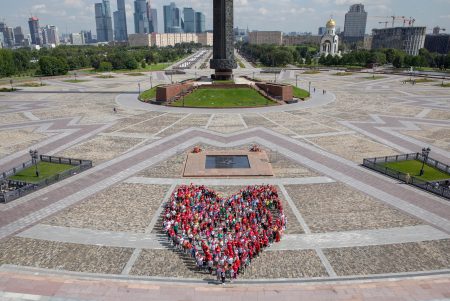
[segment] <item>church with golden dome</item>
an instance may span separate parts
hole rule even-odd
[[[332,18],[327,22],[326,26],[327,30],[325,34],[322,36],[321,40],[320,51],[320,55],[333,55],[331,56],[339,55],[340,57],[339,46],[339,37],[336,33],[336,22]]]

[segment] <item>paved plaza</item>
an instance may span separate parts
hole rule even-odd
[[[307,90],[310,81],[313,95],[308,101],[276,107],[247,109],[210,109],[169,108],[141,103],[137,99],[138,82],[144,90],[150,87],[150,73],[138,77],[120,74],[104,79],[93,76],[80,77],[84,82],[72,85],[59,79],[45,79],[46,86],[23,89],[14,93],[0,93],[0,171],[7,170],[29,159],[28,150],[36,148],[43,154],[92,160],[95,166],[87,171],[9,203],[0,205],[0,300],[148,300],[149,293],[159,300],[206,300],[218,292],[245,299],[251,296],[263,300],[273,300],[275,295],[288,300],[347,300],[450,300],[450,202],[361,167],[362,159],[367,158],[418,152],[425,146],[432,147],[431,157],[450,165],[450,89],[437,86],[438,82],[410,85],[402,83],[407,77],[389,75],[379,80],[369,80],[367,73],[338,77],[331,71],[307,76],[299,71],[299,86]],[[208,186],[226,197],[249,185],[270,184],[277,187],[289,224],[280,243],[274,244],[260,255],[237,281],[224,288],[212,287],[215,277],[195,269],[195,262],[169,247],[161,233],[160,217],[163,206],[177,186],[191,183]],[[186,156],[196,145],[207,151],[246,150],[256,143],[267,153],[274,177],[183,178]],[[256,69],[239,68],[235,76],[253,76],[265,80],[273,80],[275,75],[261,73]],[[199,75],[208,75],[213,71],[196,69],[173,77],[178,82]],[[163,84],[165,77],[153,74],[151,84]],[[285,81],[295,85],[295,78]]]

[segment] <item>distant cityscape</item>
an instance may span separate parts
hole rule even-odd
[[[56,25],[46,25],[41,28],[40,19],[36,16],[31,16],[28,21],[29,29],[29,34],[25,33],[21,26],[11,27],[4,22],[0,22],[0,48],[13,48],[28,47],[36,49],[43,47],[53,48],[59,45],[113,44],[136,46],[155,46],[159,47],[172,46],[178,43],[189,42],[199,43],[206,46],[211,46],[213,40],[212,31],[206,29],[205,24],[206,17],[204,13],[191,7],[179,8],[174,1],[163,6],[163,28],[158,28],[159,11],[152,6],[151,0],[134,0],[134,33],[127,27],[127,16],[125,0],[117,0],[117,10],[112,13],[110,0],[103,0],[94,4],[96,31],[84,30],[74,33],[60,34]],[[427,32],[427,28],[414,26],[416,19],[397,16],[370,16],[362,4],[352,4],[345,16],[345,22],[342,30],[339,24],[335,25],[333,33],[338,37],[339,41],[352,46],[352,49],[374,49],[391,48],[401,50],[411,55],[417,55],[420,49],[425,48],[431,52],[446,54],[450,52],[450,35],[444,33],[445,29],[438,27],[433,28],[432,32]],[[317,35],[310,32],[294,32],[284,33],[280,31],[261,31],[238,28],[234,30],[234,37],[236,42],[247,42],[251,44],[298,45],[315,45],[320,46],[324,36],[328,34],[328,30],[325,26],[318,28]],[[372,30],[372,34],[366,34],[368,18],[379,19],[380,28]]]

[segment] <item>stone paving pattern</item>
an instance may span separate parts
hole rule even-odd
[[[119,274],[122,270],[132,253],[133,249],[81,245],[75,244],[54,242],[24,238],[13,237],[4,240],[0,242],[0,266],[4,264],[9,264],[71,271],[91,273]]]
[[[266,251],[261,253],[259,257],[253,260],[250,266],[241,277],[243,279],[266,279],[289,278],[303,278],[324,277],[328,276],[326,271],[315,251],[311,250],[301,250],[297,251]]]
[[[61,152],[56,155],[71,158],[79,158],[84,159],[89,158],[94,164],[98,165],[98,164],[112,159],[123,153],[139,143],[143,139],[137,139],[117,137],[110,137],[98,136],[84,143],[80,144],[68,149]]]
[[[169,187],[164,185],[119,184],[99,194],[44,221],[45,224],[69,227],[121,232],[144,232],[160,205]]]
[[[27,128],[29,129],[9,130],[4,130],[0,131],[0,142],[1,140],[0,149],[0,158],[5,157],[5,156],[27,148],[43,140],[48,138],[49,136],[43,133],[35,132],[33,128]]]
[[[409,216],[343,184],[337,183],[332,183],[328,184],[300,185],[289,185],[285,187],[309,227],[313,233],[335,232],[368,229],[377,229],[399,227],[411,226],[423,224],[420,220]]]
[[[370,246],[349,248],[331,249],[323,250],[337,274],[341,276],[357,275],[385,274],[390,273],[413,272],[435,270],[450,269],[450,240],[442,240],[437,241],[414,243],[399,244],[380,246]]]
[[[0,125],[28,122],[34,116],[41,119],[80,117],[80,124],[107,123],[112,126],[90,140],[79,142],[73,147],[59,153],[93,160],[97,164],[113,159],[135,147],[146,146],[161,138],[168,137],[190,127],[206,128],[216,133],[234,133],[257,127],[265,127],[275,132],[323,149],[358,164],[362,162],[361,158],[402,153],[399,149],[347,126],[342,121],[374,122],[370,115],[414,118],[416,122],[424,118],[439,121],[433,125],[420,125],[423,131],[402,130],[400,133],[448,151],[448,128],[440,124],[450,119],[448,90],[430,86],[402,86],[400,77],[391,77],[378,81],[366,81],[358,74],[344,79],[325,73],[313,76],[303,75],[300,83],[303,88],[310,79],[320,95],[322,89],[335,93],[337,100],[324,106],[278,112],[249,113],[243,109],[227,113],[211,110],[204,114],[196,111],[190,113],[141,111],[127,106],[119,106],[115,100],[119,92],[136,92],[137,81],[145,79],[119,75],[107,81],[90,78],[89,82],[76,85],[51,80],[40,91],[53,93],[10,93],[0,97]],[[285,186],[311,231],[315,233],[369,229],[383,229],[419,225],[424,222],[389,206],[362,193],[353,188],[338,183],[328,184]],[[148,227],[169,186],[156,185],[118,184],[44,221],[48,224],[110,231],[142,232]],[[0,262],[68,270],[120,274],[134,250],[56,243],[14,237],[0,242]],[[325,255],[338,275],[359,275],[375,273],[427,270],[448,268],[448,240],[434,242],[324,250]],[[324,277],[327,273],[315,250],[265,252],[253,262],[246,275],[249,279],[266,278]],[[204,279],[205,275],[194,273],[179,255],[169,250],[144,250],[132,270],[133,274]],[[267,150],[276,178],[301,178],[321,175],[279,153]],[[180,178],[184,165],[185,151],[136,175],[154,178]],[[19,150],[25,151],[35,143],[45,141],[47,134],[28,130],[8,131],[18,140],[5,139],[12,145],[20,141],[24,143],[0,148],[0,157],[13,154]],[[439,215],[447,206],[434,197],[425,194],[419,207]],[[289,206],[283,199],[288,220],[288,234],[302,234],[303,230]],[[26,105],[17,112],[5,113],[10,107],[4,102],[23,103],[31,101],[33,105]],[[407,144],[403,141],[401,146],[413,150],[420,149],[422,145]],[[227,191],[237,192],[238,186],[219,188]],[[177,81],[190,77],[190,75],[174,76]],[[48,205],[55,201],[43,199],[38,202]],[[273,79],[273,75],[260,75],[264,79]],[[17,210],[27,212],[26,204]],[[203,149],[218,149],[203,144]],[[183,137],[179,137],[176,143],[183,144]],[[71,187],[60,187],[62,193]],[[166,260],[171,261],[169,265],[160,264]],[[345,165],[357,175],[352,166]],[[113,93],[94,93],[107,90]],[[36,108],[42,102],[45,106]],[[31,254],[35,248],[38,254]]]

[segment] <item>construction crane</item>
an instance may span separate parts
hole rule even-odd
[[[416,20],[414,18],[410,17],[409,19],[405,18],[404,17],[403,23],[403,27],[405,27],[406,23],[407,25],[407,22],[410,27],[414,26],[414,24]]]
[[[387,26],[389,22],[390,21],[386,21],[384,22],[377,22],[380,24],[385,24],[385,28],[387,28]]]
[[[379,18],[387,20],[388,19],[392,19],[392,27],[395,27],[395,22],[398,20],[403,20],[401,21],[407,20],[412,24],[416,21],[412,17],[409,19],[408,19],[404,16],[369,16],[369,18]],[[384,22],[379,22],[379,24],[386,24],[385,26],[387,27],[387,25],[390,22],[388,21]],[[414,21],[412,21],[413,19]]]

